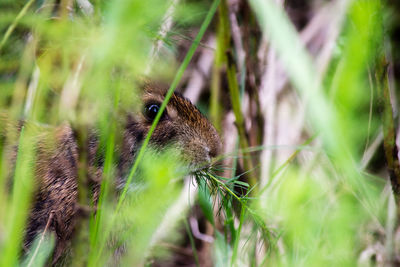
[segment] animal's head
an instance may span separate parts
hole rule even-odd
[[[215,128],[205,116],[187,99],[178,93],[174,93],[171,98],[158,123],[151,137],[150,142],[151,147],[158,149],[162,149],[167,146],[175,146],[181,153],[183,160],[186,161],[192,170],[208,164],[212,158],[216,156],[220,153],[221,145],[221,140]],[[130,149],[130,153],[135,153],[138,146],[145,138],[158,112],[165,97],[167,90],[159,85],[148,82],[144,84],[141,99],[141,111],[136,113],[129,117],[125,137],[126,142],[128,142]]]

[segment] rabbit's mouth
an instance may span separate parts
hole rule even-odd
[[[190,164],[189,169],[189,171],[190,175],[194,175],[195,176],[201,174],[217,173],[221,171],[221,168],[220,163],[218,159],[214,159],[216,160],[204,161],[200,164],[198,163],[194,163]]]

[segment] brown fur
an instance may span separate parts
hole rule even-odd
[[[53,148],[48,148],[44,145],[40,145],[37,154],[36,174],[39,184],[30,216],[26,236],[25,246],[29,247],[36,235],[44,230],[49,219],[52,218],[48,229],[56,234],[56,246],[53,258],[55,263],[63,253],[71,240],[74,232],[78,215],[78,185],[77,178],[78,172],[79,150],[77,140],[71,127],[66,124],[54,130],[55,144]],[[220,152],[221,143],[217,132],[211,124],[190,101],[175,93],[167,106],[165,116],[158,124],[150,140],[150,146],[160,149],[167,145],[173,144],[180,148],[185,159],[193,169],[214,157]],[[118,165],[117,184],[121,187],[132,164],[136,153],[151,126],[152,121],[147,120],[140,112],[127,115],[121,146],[119,150],[120,156]],[[92,189],[95,201],[99,193],[99,185],[102,169],[102,162],[97,159],[99,153],[97,136],[93,134],[88,140],[87,151],[89,168],[88,173],[96,183]],[[145,84],[141,101],[143,105],[150,102],[162,103],[166,91],[153,84]]]

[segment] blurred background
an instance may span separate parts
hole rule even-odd
[[[92,211],[88,219],[82,219],[71,246],[70,257],[61,264],[75,266],[124,265],[133,266],[314,266],[398,266],[400,262],[400,169],[398,155],[398,102],[400,3],[388,0],[158,0],[0,0],[0,153],[0,266],[42,266],[51,261],[54,239],[49,232],[38,237],[33,248],[22,254],[23,233],[34,193],[34,165],[36,137],[43,131],[25,131],[23,140],[12,127],[22,120],[47,129],[69,122],[85,141],[90,128],[96,128],[103,137],[104,146],[111,150],[120,138],[121,114],[138,106],[138,78],[145,77],[166,83],[192,101],[213,122],[223,141],[223,151],[214,170],[195,177],[182,178],[171,169],[176,160],[161,155],[158,161],[143,159],[144,174],[151,182],[147,188],[129,196],[122,205],[117,194],[105,194],[97,215]],[[92,206],[85,167],[86,161],[80,159],[80,204]],[[115,247],[108,245],[110,239],[120,240],[125,248],[117,264],[114,255]],[[104,191],[113,183],[113,168],[111,164],[104,172]],[[19,149],[15,168],[10,161],[10,147],[19,142],[24,149]]]

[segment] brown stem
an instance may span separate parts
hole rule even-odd
[[[391,97],[389,85],[388,69],[389,65],[388,64],[385,56],[383,56],[379,63],[376,73],[378,85],[380,91],[381,99],[383,106],[383,122],[384,144],[385,157],[387,162],[389,175],[393,192],[396,202],[397,206],[400,207],[400,168],[398,156],[398,149],[396,143],[396,133],[395,128],[393,111],[391,101]]]

